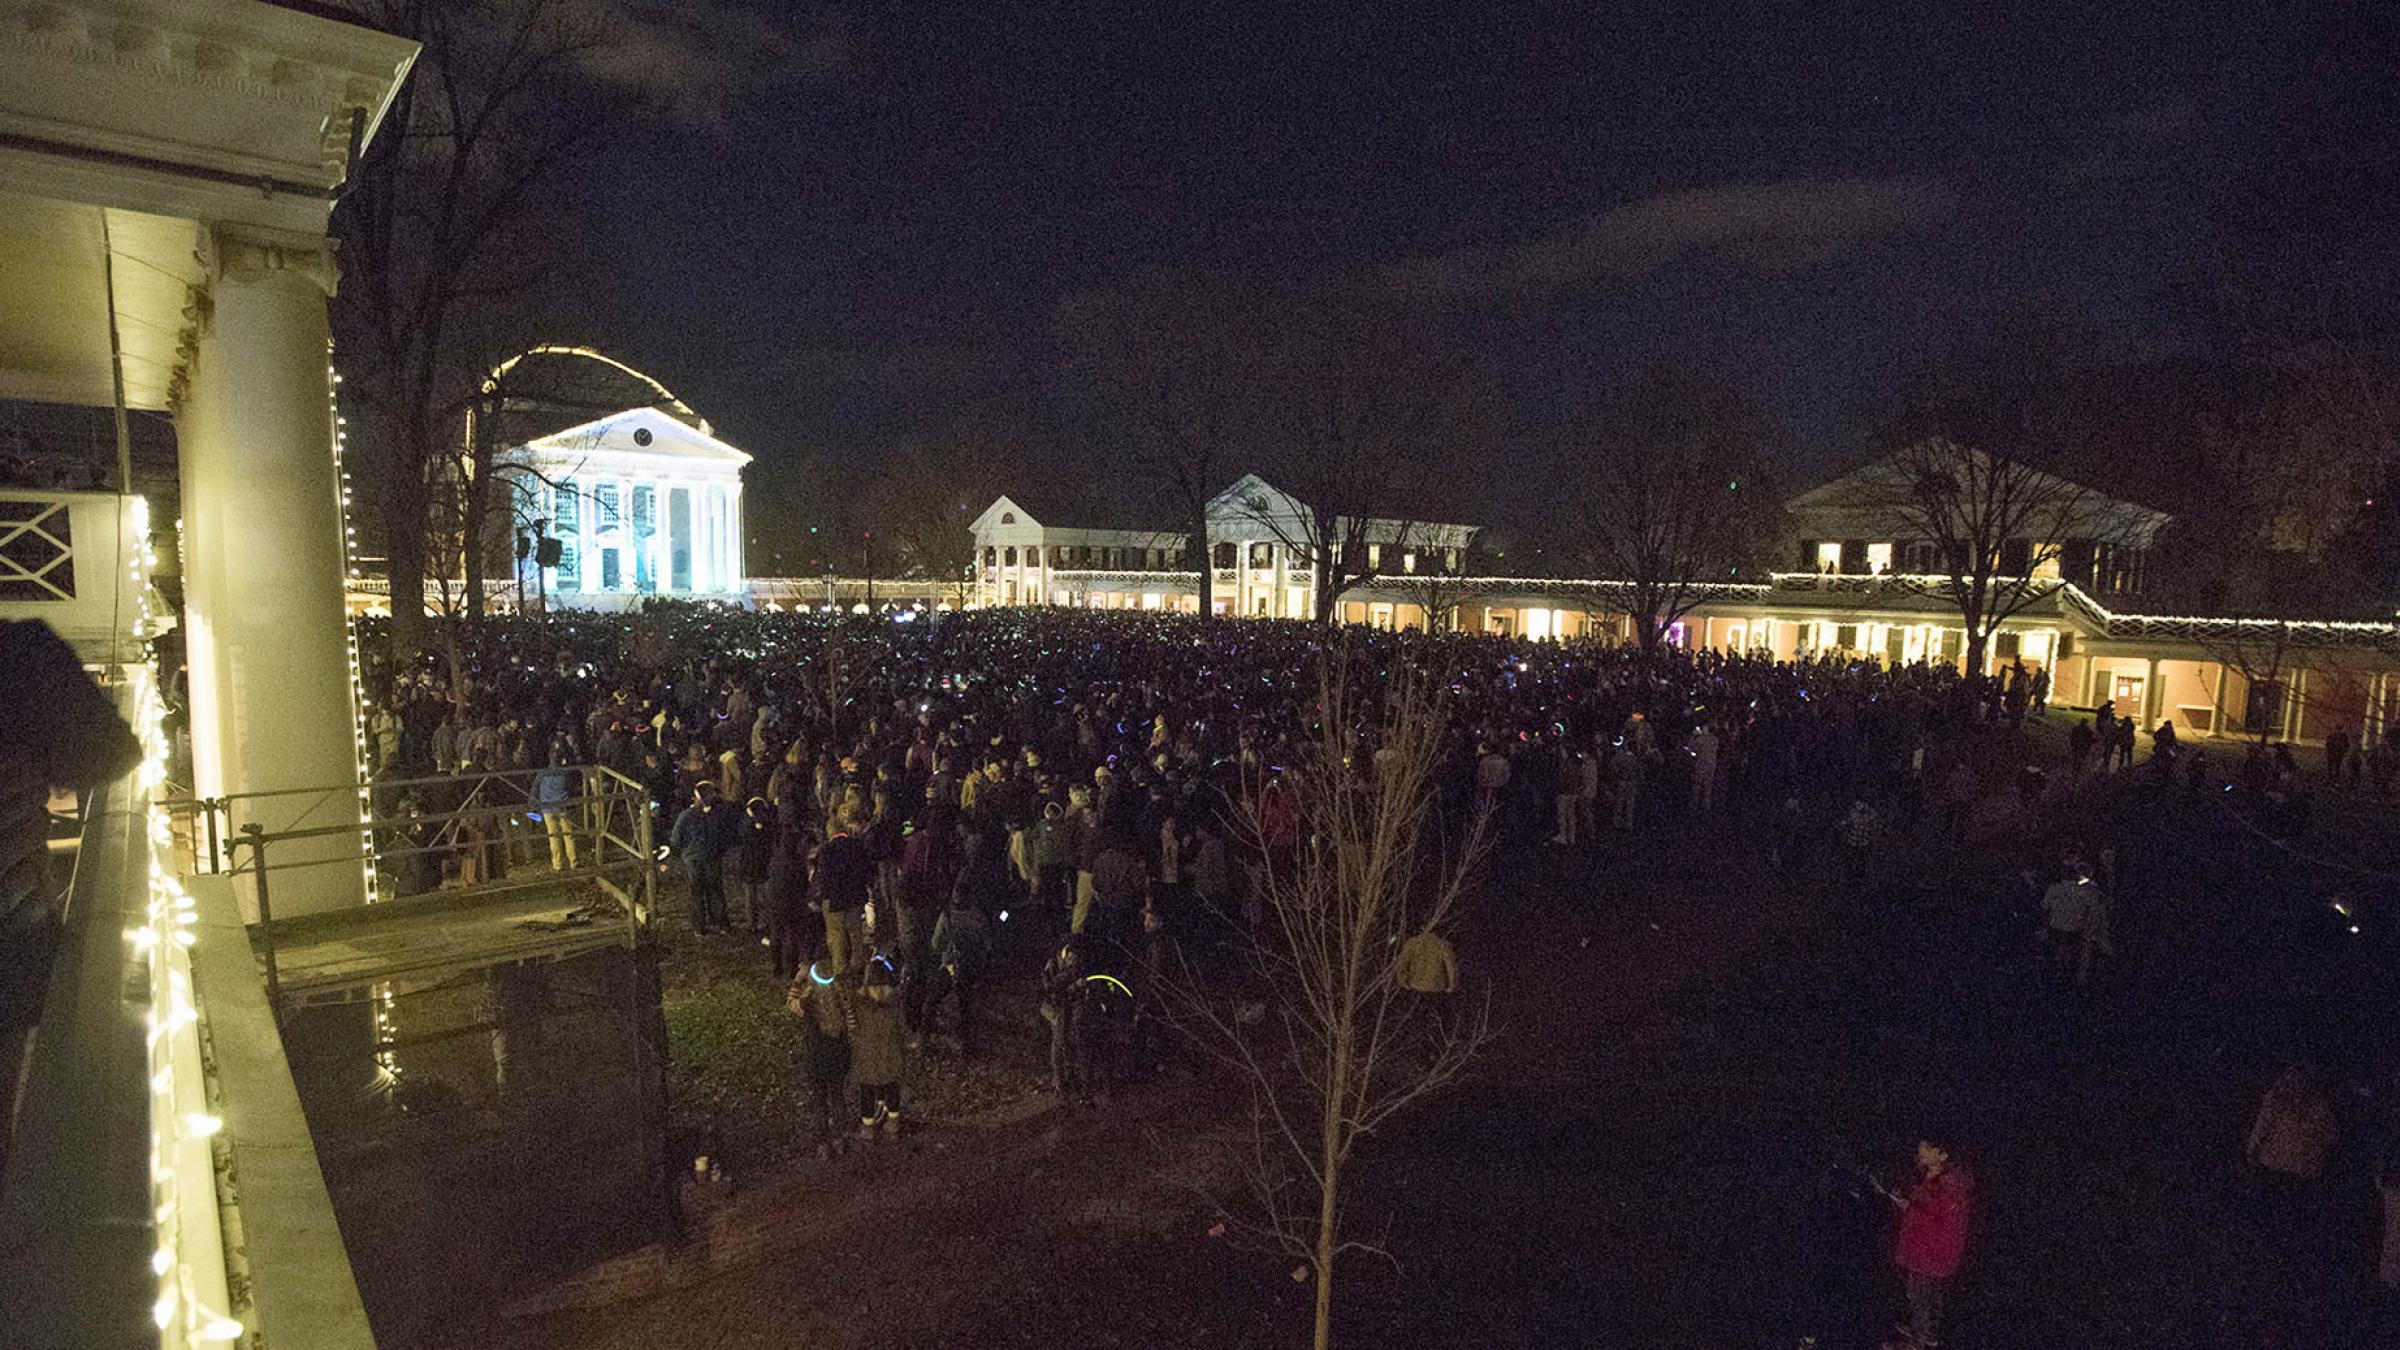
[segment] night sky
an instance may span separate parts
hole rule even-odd
[[[2018,6],[1911,6],[1762,20],[1756,3],[1577,5],[1497,19],[1487,10],[1179,6],[1138,14],[1118,5],[803,8],[704,0],[613,58],[686,93],[677,118],[631,136],[561,186],[562,242],[586,263],[589,337],[662,376],[774,475],[812,454],[866,465],[972,408],[1004,407],[1068,440],[1078,428],[1054,397],[1061,304],[1179,270],[1264,278],[1368,273],[1404,284],[1505,386],[1521,435],[1564,417],[1593,391],[1659,360],[1738,386],[1784,420],[1806,456],[1838,459],[1905,369],[2008,323],[2035,323],[2094,366],[2188,357],[2207,342],[2189,295],[2224,242],[2227,198],[2353,154],[2326,125],[2392,99],[2389,34],[2340,6],[2193,19],[2182,5],[2148,18],[2117,5],[2011,19]]]

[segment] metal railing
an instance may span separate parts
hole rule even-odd
[[[651,798],[645,786],[606,766],[481,772],[374,781],[366,788],[357,821],[321,824],[326,807],[362,797],[356,788],[301,789],[185,799],[164,804],[190,872],[230,876],[248,904],[271,1000],[283,997],[279,941],[303,916],[275,914],[276,897],[302,875],[324,869],[363,869],[363,889],[384,922],[441,909],[595,889],[611,903],[631,944],[654,911],[657,871]]]

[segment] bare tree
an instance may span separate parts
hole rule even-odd
[[[1238,484],[1225,500],[1234,515],[1267,532],[1308,575],[1315,620],[1331,622],[1346,591],[1401,569],[1412,552],[1440,557],[1471,544],[1472,530],[1427,519],[1432,502],[1455,499],[1461,461],[1481,450],[1482,393],[1466,363],[1429,343],[1422,325],[1368,297],[1362,300],[1316,301],[1291,305],[1264,385],[1266,411],[1258,483]]]
[[[469,307],[527,293],[548,279],[560,253],[531,236],[528,225],[538,192],[563,166],[598,149],[621,123],[582,106],[590,61],[616,39],[609,25],[566,0],[381,0],[363,7],[376,24],[422,45],[411,74],[395,94],[386,125],[352,173],[332,221],[346,275],[332,312],[351,394],[370,433],[359,438],[366,477],[386,539],[395,644],[405,651],[422,646],[430,510],[448,474],[462,416],[477,395],[487,363],[460,349],[455,327]]]
[[[901,452],[882,470],[869,494],[868,512],[912,571],[950,587],[952,603],[964,606],[971,591],[976,545],[970,528],[976,511],[1032,471],[1032,459],[1015,435],[983,420],[968,421],[941,437]]]
[[[2070,540],[2123,540],[2137,533],[2136,511],[2016,457],[1964,446],[1938,437],[1913,441],[1860,472],[1863,512],[1895,522],[1907,543],[1928,546],[1939,588],[1959,610],[1965,631],[1966,670],[1980,675],[1992,635],[2005,621],[2054,593],[2060,585],[2060,564]]]
[[[1343,1174],[1357,1144],[1394,1116],[1455,1081],[1490,1039],[1487,1005],[1439,1011],[1401,982],[1399,955],[1412,937],[1443,933],[1468,895],[1488,838],[1488,817],[1478,813],[1448,853],[1437,851],[1441,823],[1433,818],[1447,709],[1443,683],[1412,667],[1397,671],[1378,701],[1361,666],[1336,647],[1322,655],[1318,728],[1283,774],[1303,822],[1297,850],[1278,851],[1255,808],[1245,816],[1262,858],[1258,882],[1269,918],[1250,951],[1274,1007],[1275,1034],[1253,1034],[1186,978],[1170,981],[1169,996],[1198,1043],[1243,1077],[1251,1089],[1253,1129],[1242,1152],[1253,1203],[1228,1216],[1251,1236],[1302,1262],[1315,1281],[1314,1345],[1329,1345],[1337,1260],[1375,1247],[1346,1233]]]
[[[1766,547],[1778,513],[1761,477],[1772,435],[1768,420],[1740,400],[1669,371],[1657,371],[1641,382],[1629,404],[1607,418],[1556,494],[1571,549],[1601,578],[1621,583],[1612,596],[1626,608],[1642,651],[1653,651],[1678,621],[1757,560]]]
[[[1258,328],[1259,300],[1224,286],[1194,281],[1086,303],[1069,311],[1068,342],[1099,400],[1107,451],[1160,499],[1180,525],[1188,565],[1198,573],[1198,610],[1205,615],[1213,609],[1213,575],[1208,556],[1207,509],[1255,444],[1266,356]]]

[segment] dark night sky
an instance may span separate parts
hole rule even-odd
[[[2296,106],[2391,96],[2383,37],[2334,7],[2195,21],[2180,4],[2149,18],[2112,4],[2038,17],[1996,18],[2020,6],[1788,7],[1792,18],[1762,21],[1758,3],[1569,5],[1501,20],[1483,5],[1367,12],[1338,7],[911,6],[812,9],[711,0],[673,5],[682,33],[627,55],[695,94],[684,115],[579,170],[560,197],[592,272],[593,338],[660,375],[773,470],[807,451],[868,462],[973,404],[1040,405],[1050,381],[1060,303],[1171,268],[1282,276],[1363,269],[1399,279],[1466,337],[1535,427],[1618,375],[1662,358],[1737,384],[1785,418],[1804,446],[1828,457],[1907,363],[2012,318],[2032,317],[2094,364],[2188,354],[2200,338],[2182,297],[2220,235],[2217,205],[2231,188],[2279,166]]]

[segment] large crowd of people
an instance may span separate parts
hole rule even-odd
[[[1894,829],[1968,834],[1973,813],[2040,797],[2039,774],[1997,793],[1969,750],[1995,729],[2047,714],[2046,679],[1966,680],[1953,667],[1535,641],[1499,636],[1322,628],[1302,623],[1043,608],[866,618],[672,606],[631,614],[568,613],[495,619],[451,634],[431,656],[399,663],[368,634],[368,746],[387,812],[442,814],[441,786],[503,771],[529,783],[528,807],[445,849],[414,849],[401,890],[474,883],[505,867],[572,868],[589,839],[571,811],[575,766],[601,765],[640,789],[663,860],[682,877],[692,928],[759,944],[763,996],[780,987],[797,1029],[813,1127],[823,1153],[901,1130],[905,1056],[927,1041],[976,1054],[980,1005],[996,970],[1037,981],[1059,1091],[1094,1098],[1135,1069],[1143,1044],[1139,994],[1162,941],[1205,952],[1262,920],[1251,860],[1300,846],[1309,828],[1284,766],[1305,762],[1323,710],[1321,674],[1340,663],[1359,750],[1372,754],[1379,700],[1407,670],[1447,692],[1434,812],[1450,822],[1486,809],[1512,844],[1573,850],[1726,812],[1752,826],[1777,874],[1861,890]],[[2106,944],[2113,858],[2101,841],[2044,841],[2049,873],[2032,890],[2062,979],[2081,982]],[[1909,1269],[1916,1334],[1930,1338],[1954,1250]],[[2104,740],[2074,723],[2067,772],[2124,744],[2122,720],[2103,717]],[[2177,751],[2163,738],[2154,761],[2171,777]]]
[[[1124,964],[1165,933],[1216,938],[1259,918],[1245,863],[1259,849],[1290,848],[1303,825],[1282,771],[1316,729],[1320,654],[1346,661],[1361,738],[1371,738],[1377,698],[1403,668],[1436,680],[1450,699],[1436,810],[1453,819],[1486,807],[1506,832],[1573,848],[1686,812],[1747,811],[1777,831],[1783,865],[1800,869],[1820,844],[1857,863],[1868,823],[1921,810],[1929,730],[2002,716],[2002,705],[1946,668],[1540,642],[1490,636],[1346,629],[1330,649],[1325,629],[1301,623],[1040,609],[870,619],[702,608],[494,619],[424,661],[395,665],[377,642],[368,644],[368,744],[389,816],[443,818],[443,785],[511,770],[529,785],[527,810],[473,816],[446,847],[397,850],[400,892],[481,881],[512,866],[569,867],[590,844],[567,811],[573,765],[600,765],[641,786],[656,813],[652,835],[687,884],[692,926],[760,938],[768,973],[787,984],[814,1062],[859,1080],[862,1126],[896,1129],[897,1110],[859,1071],[858,1052],[886,1042],[884,1004],[902,1031],[974,1048],[979,977],[996,942],[1040,943],[1061,1090],[1100,1093],[1122,1072]]]

